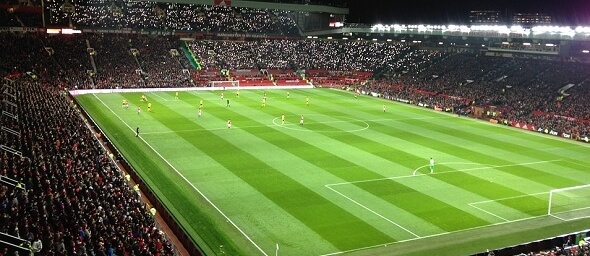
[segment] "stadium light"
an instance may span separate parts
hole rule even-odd
[[[66,28],[62,29],[62,34],[80,34],[81,32],[80,30],[70,29],[64,29]]]
[[[469,46],[469,44],[465,44],[465,46]]]
[[[326,38],[330,40],[334,38],[330,36]]]
[[[590,50],[582,50],[582,52],[587,54],[590,53]]]
[[[389,42],[392,42],[392,39],[388,39],[385,41]]]
[[[474,26],[471,26],[471,30],[473,31],[496,32],[503,34],[509,34],[511,30],[506,26],[494,25],[478,25]]]
[[[348,38],[347,37],[343,37],[342,40],[348,40]]]
[[[313,39],[317,39],[319,37],[317,36],[313,36]]]
[[[513,26],[510,28],[510,32],[512,33],[525,35],[530,33],[530,31],[529,29],[525,29],[521,26],[517,25],[518,26]]]
[[[530,46],[531,44],[532,43],[528,43],[526,42],[522,44],[525,46]]]
[[[545,46],[550,47],[556,46],[553,44],[547,43],[549,44],[545,44]]]
[[[572,37],[576,34],[576,31],[571,29],[569,26],[560,27],[558,26],[536,26],[531,29],[533,32],[533,34],[542,34],[546,33],[551,34],[557,34],[564,35]],[[583,28],[582,30],[581,26],[579,31],[583,31]]]
[[[312,39],[314,37],[310,36],[307,36],[308,39]]]
[[[471,29],[467,26],[460,26],[459,29],[460,32],[463,33],[470,33],[471,31]]]
[[[402,43],[405,43],[407,41],[403,39],[399,41]]]
[[[442,42],[437,43],[440,45],[441,45],[445,44]]]
[[[404,25],[394,24],[393,27],[394,31],[407,31],[407,29],[408,29],[406,25]]]
[[[509,45],[509,42],[502,42],[502,45]]]

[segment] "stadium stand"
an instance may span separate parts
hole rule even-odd
[[[3,128],[2,139],[13,149],[21,152],[22,156],[2,150],[2,181],[17,181],[13,187],[2,182],[0,193],[2,217],[0,221],[0,233],[3,241],[18,243],[14,245],[47,255],[172,255],[171,247],[154,224],[154,219],[141,202],[138,195],[127,183],[123,175],[83,121],[77,109],[67,99],[62,89],[27,78],[20,78],[13,86],[5,85],[16,97],[9,96],[14,104],[11,110],[18,113],[18,122],[4,122],[11,118],[3,116],[3,122],[16,129],[9,133]],[[3,255],[12,255],[14,250],[23,250],[13,246],[7,246]]]
[[[203,32],[208,33],[218,32],[281,35],[299,36],[297,25],[286,12],[277,10],[267,10],[226,6],[200,5],[171,3],[139,2],[125,2],[119,3],[96,0],[88,0],[77,3],[75,12],[61,12],[64,2],[60,1],[50,2],[49,7],[51,14],[49,20],[51,25],[60,25],[81,27],[106,28],[156,29]]]
[[[264,2],[285,3],[294,4],[298,4],[323,5],[339,7],[346,7],[347,5],[347,1],[335,0],[252,0],[253,1]],[[251,0],[246,0],[246,1],[250,1]]]
[[[507,125],[522,124],[570,135],[577,139],[590,135],[590,112],[589,103],[590,83],[589,64],[557,59],[519,57],[509,58],[421,49],[402,43],[361,40],[304,40],[300,38],[244,40],[194,40],[186,44],[177,37],[167,36],[87,33],[67,36],[51,36],[32,33],[0,33],[0,55],[0,76],[8,94],[3,94],[3,110],[23,117],[17,121],[9,115],[2,115],[2,171],[0,178],[0,196],[2,216],[0,225],[1,241],[15,239],[14,245],[26,245],[25,251],[30,250],[40,238],[43,252],[60,255],[84,252],[99,254],[148,253],[166,255],[171,254],[170,245],[153,225],[153,219],[140,203],[136,194],[128,186],[119,171],[85,125],[78,113],[63,96],[63,88],[131,88],[209,86],[212,81],[240,81],[240,85],[287,85],[312,83],[317,86],[344,88],[442,111],[454,112],[461,115],[473,115],[473,107],[495,108],[483,117],[502,121]],[[86,27],[152,29],[282,35],[299,36],[299,29],[288,12],[234,7],[140,2],[117,3],[93,0],[88,0],[78,5],[75,13],[58,11],[64,2],[51,2],[49,8],[54,11],[50,19],[50,24]],[[6,26],[40,25],[38,15],[11,12],[3,9],[0,13],[0,23]],[[575,249],[562,247],[550,252],[530,253],[534,255],[558,254],[581,255],[588,252],[588,245]],[[341,6],[339,1],[267,1]],[[198,67],[188,57],[192,52]],[[56,120],[71,120],[66,125]],[[19,86],[10,85],[14,79]],[[16,1],[2,1],[9,4]]]
[[[587,92],[589,75],[583,71],[589,68],[588,64],[572,62],[519,58],[503,58],[459,53],[432,59],[427,69],[417,68],[412,71],[401,69],[392,69],[381,78],[362,86],[362,90],[382,93],[387,98],[406,101],[416,104],[449,111],[453,110],[468,114],[471,106],[494,106],[498,112],[490,113],[489,117],[509,122],[524,123],[545,129],[546,128],[562,133],[573,134],[578,137],[590,134],[586,109],[588,102],[583,99],[582,93]],[[574,85],[565,92],[559,90],[569,84]]]
[[[199,62],[201,70],[190,68],[178,38],[141,35],[95,34],[38,37],[33,34],[21,34],[3,33],[0,37],[7,45],[17,43],[28,47],[21,52],[4,49],[4,56],[29,56],[20,62],[15,58],[8,58],[2,64],[4,73],[29,72],[42,78],[60,82],[59,86],[66,88],[122,88],[208,86],[210,81],[226,81],[239,80],[242,85],[286,85],[311,83],[317,86],[356,87],[367,92],[376,92],[387,98],[404,100],[434,108],[468,114],[473,106],[495,107],[493,118],[550,129],[578,137],[590,134],[587,102],[584,96],[588,90],[587,64],[568,61],[524,58],[505,58],[464,53],[447,53],[411,48],[407,44],[350,40],[280,40],[272,39],[245,41],[197,40],[187,44]],[[573,85],[564,90],[559,90],[568,85]]]

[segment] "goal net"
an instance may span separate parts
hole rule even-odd
[[[590,184],[584,185],[550,190],[549,195],[548,215],[550,215],[563,220],[573,220],[590,217]]]
[[[239,80],[235,80],[237,81],[209,81],[208,83],[209,87],[225,87],[229,88],[234,87],[239,87]]]

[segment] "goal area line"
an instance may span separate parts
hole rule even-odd
[[[498,168],[514,166],[519,166],[548,163],[562,161],[567,161],[562,159],[554,159],[556,160],[541,161],[507,165],[491,166],[480,164],[480,167],[444,172],[440,172],[431,174],[403,175],[384,178],[363,180],[328,184],[324,185],[327,188],[355,204],[401,229],[405,231],[410,235],[415,237],[397,241],[364,247],[324,254],[319,256],[339,255],[393,245],[408,242],[447,235],[492,227],[501,225],[521,222],[530,220],[546,218],[554,218],[563,221],[569,221],[586,218],[590,218],[589,216],[570,218],[564,218],[550,214],[546,214],[514,219],[506,218],[479,207],[477,205],[494,202],[519,198],[550,194],[550,191],[539,192],[510,197],[479,201],[467,204],[469,206],[475,208],[484,213],[496,217],[499,221],[491,224],[451,231],[424,235],[417,234],[406,226],[391,220],[350,196],[348,196],[334,188],[336,186],[386,180],[392,180],[426,176],[433,175],[441,175],[447,173],[465,172],[474,170],[478,170]],[[477,164],[475,163],[462,163],[454,162],[449,164]],[[429,166],[425,165],[418,168],[415,170]],[[590,206],[583,209],[590,211]]]
[[[555,218],[565,222],[578,220],[583,219],[590,218],[590,206],[586,207],[584,207],[565,211],[561,211],[556,213],[549,213],[548,215]],[[584,212],[585,215],[580,216],[575,213],[580,211],[584,211],[585,213]],[[572,215],[576,217],[565,217],[563,216],[561,217],[557,215]]]

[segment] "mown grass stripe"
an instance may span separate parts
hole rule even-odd
[[[185,135],[185,139],[204,152],[209,152],[209,156],[266,196],[287,212],[298,219],[335,246],[341,249],[349,248],[358,240],[379,243],[390,241],[393,239],[386,235],[327,200],[250,154],[244,150],[235,146],[224,138],[210,131],[203,130],[198,133],[216,143],[206,143]],[[186,118],[170,111],[173,119],[189,122]],[[362,233],[354,233],[354,229],[363,229]],[[210,115],[218,115],[215,111]],[[225,116],[217,116],[223,120]],[[335,237],[334,233],[341,234]]]
[[[357,164],[350,162],[296,138],[291,137],[291,140],[298,140],[297,144],[304,146],[306,151],[284,149],[295,155],[310,162],[320,168],[348,181],[358,180],[360,178],[382,178],[383,176],[377,174]],[[417,205],[428,204],[436,205],[438,207],[432,210],[440,209],[436,215],[426,214],[420,212],[410,211],[415,215],[445,230],[454,230],[446,223],[455,217],[453,216],[460,216],[464,219],[466,224],[459,226],[459,229],[481,225],[485,225],[489,223],[460,209],[407,187],[406,190],[412,190],[415,200],[412,204],[412,207],[408,208],[411,205],[403,204],[403,201],[388,201],[393,203],[399,207],[406,210],[411,209]],[[261,133],[267,135],[274,132],[280,137],[290,136],[283,134],[272,128],[257,128],[255,131],[245,127],[245,130],[256,136]],[[333,139],[338,140],[342,137],[348,137],[361,142],[368,142],[363,138],[350,133],[345,136],[339,135],[327,135]],[[367,191],[387,200],[382,194],[375,193],[376,191],[370,187],[363,186],[359,186]],[[316,126],[323,130],[335,129],[334,128],[317,122]],[[405,186],[401,184],[396,184],[396,186]],[[272,110],[267,110],[276,112],[276,109]],[[389,182],[395,183],[394,180]],[[450,218],[443,218],[447,216]]]
[[[198,200],[193,193],[187,193],[191,188],[177,176],[172,175],[173,171],[152,153],[153,157],[145,157],[151,150],[144,144],[139,142],[126,127],[101,104],[96,102],[93,95],[81,95],[76,98],[86,110],[92,113],[93,118],[98,122],[101,128],[109,138],[113,142],[142,178],[159,197],[178,222],[185,227],[188,233],[204,248],[207,253],[211,253],[223,244],[227,252],[233,254],[244,254],[243,250],[224,233],[215,227],[219,225],[209,217],[207,213],[195,205],[199,204],[205,204],[204,200]],[[121,98],[117,97],[115,101],[109,101],[114,106],[120,106]],[[111,98],[117,95],[107,95]]]

